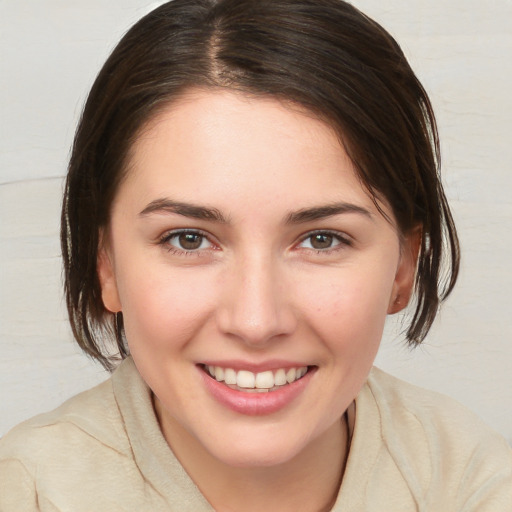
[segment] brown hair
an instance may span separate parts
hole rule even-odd
[[[439,177],[439,148],[436,124],[430,101],[395,40],[382,27],[343,0],[173,0],[156,9],[133,26],[116,47],[98,75],[87,100],[77,131],[70,161],[63,204],[61,236],[67,306],[74,335],[82,349],[109,369],[113,368],[115,359],[127,355],[122,334],[122,316],[109,314],[103,306],[96,266],[100,229],[108,225],[111,204],[126,169],[127,154],[141,127],[162,108],[189,87],[225,88],[295,102],[335,127],[363,182],[375,199],[384,198],[391,206],[401,232],[406,233],[420,224],[423,231],[416,278],[415,312],[406,333],[409,342],[415,344],[423,341],[436,315],[439,304],[451,291],[456,281],[459,264],[459,247],[455,228]],[[113,353],[108,344],[114,337],[118,347]]]

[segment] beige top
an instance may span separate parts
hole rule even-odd
[[[0,441],[0,512],[73,512],[162,511],[195,512],[213,510],[177,461],[162,435],[153,410],[150,393],[130,358],[124,361],[108,381],[71,399],[52,412],[38,416],[16,427]],[[508,444],[470,412],[449,398],[411,386],[374,368],[356,401],[356,419],[348,463],[334,511],[401,512],[491,512],[512,511],[512,451]]]

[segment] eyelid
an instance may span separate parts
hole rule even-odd
[[[209,239],[212,238],[210,234],[200,229],[196,228],[177,228],[175,229],[170,229],[164,232],[159,236],[159,240],[162,240],[171,238],[174,236],[179,235],[183,233],[191,233],[201,235]]]

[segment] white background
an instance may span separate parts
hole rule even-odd
[[[457,290],[445,305],[433,331],[423,346],[411,353],[398,338],[395,322],[391,322],[377,362],[381,367],[402,378],[455,397],[475,411],[512,443],[512,224],[512,0],[355,0],[354,4],[385,26],[399,41],[429,93],[438,117],[442,142],[444,178],[459,229],[463,251],[462,270]],[[0,339],[0,435],[25,418],[54,407],[68,397],[108,377],[103,370],[81,355],[71,339],[62,300],[58,233],[62,183],[73,132],[88,89],[105,58],[129,25],[160,3],[135,0],[0,0]]]

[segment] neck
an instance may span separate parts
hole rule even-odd
[[[211,455],[184,429],[165,415],[160,404],[156,400],[155,407],[164,436],[181,464],[205,497],[217,512],[276,510],[283,512],[318,511],[327,511],[331,509],[336,499],[345,467],[348,454],[349,437],[347,421],[345,415],[320,436],[308,444],[304,450],[292,459],[276,466],[266,467],[234,467],[226,464]]]

